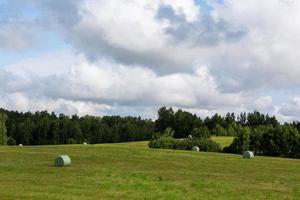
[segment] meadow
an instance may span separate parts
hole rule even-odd
[[[211,139],[215,141],[221,145],[222,147],[226,147],[230,145],[232,142],[234,138],[235,137],[227,136],[212,136]]]
[[[132,142],[127,143],[88,145],[27,146],[19,147],[0,146],[0,200],[28,199],[32,200],[49,199],[79,200],[84,199],[197,199],[252,199],[300,199],[300,159],[279,158],[258,156],[251,160],[243,159],[241,155],[173,150],[149,149],[146,142]],[[59,168],[54,167],[54,158],[61,154],[68,154],[72,159],[72,166]],[[225,138],[219,140],[224,142]]]

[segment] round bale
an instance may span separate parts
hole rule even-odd
[[[84,141],[83,145],[87,145],[86,141],[85,143]]]
[[[24,146],[21,144],[19,144],[19,146]]]
[[[200,150],[198,146],[193,146],[192,151],[199,151]]]
[[[62,167],[71,165],[71,160],[69,156],[67,155],[62,155],[58,156],[55,160],[55,166],[58,167]]]
[[[252,151],[244,151],[243,154],[243,158],[247,159],[251,159],[255,156],[254,155]]]

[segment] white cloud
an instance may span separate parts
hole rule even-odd
[[[0,93],[5,100],[1,102],[0,106],[10,108],[36,110],[42,109],[67,111],[71,110],[76,113],[88,113],[92,110],[90,105],[96,106],[105,105],[113,109],[120,107],[127,108],[132,107],[131,110],[145,108],[153,110],[163,105],[190,108],[213,109],[239,107],[243,97],[239,94],[223,94],[218,91],[215,81],[206,67],[195,67],[195,74],[178,73],[169,75],[160,76],[151,70],[138,66],[129,66],[111,62],[107,60],[100,60],[96,63],[92,64],[82,58],[78,60],[74,59],[69,65],[57,66],[60,69],[47,67],[43,64],[45,60],[54,60],[58,58],[65,59],[62,52],[59,57],[55,54],[44,55],[45,57],[32,58],[7,67],[0,71],[0,79],[4,84],[0,86]],[[70,56],[70,52],[64,52],[67,59],[76,55]],[[68,104],[72,107],[64,106]]]
[[[275,107],[273,103],[272,97],[270,96],[262,96],[258,98],[254,101],[254,108],[252,109],[264,112],[273,112],[271,113],[272,115],[275,111]]]
[[[285,88],[300,84],[298,77],[300,73],[298,65],[300,56],[298,49],[300,29],[300,23],[292,19],[299,18],[300,3],[298,1],[268,0],[262,2],[257,0],[248,0],[244,1],[228,0],[222,4],[212,3],[212,11],[204,14],[200,13],[199,6],[193,1],[177,1],[173,0],[163,1],[100,1],[82,0],[63,4],[72,7],[72,14],[66,14],[64,7],[56,2],[48,4],[48,9],[51,17],[60,28],[66,39],[76,50],[83,53],[93,61],[105,57],[126,65],[138,65],[152,68],[156,73],[165,74],[184,72],[194,73],[192,69],[195,62],[207,66],[218,79],[219,87],[225,91],[236,91],[255,90],[263,88]]]
[[[234,27],[245,31],[246,34],[238,41],[230,45],[225,44],[226,50],[225,54],[216,52],[215,60],[223,62],[223,66],[219,65],[218,69],[225,67],[224,71],[230,72],[232,77],[238,76],[240,80],[238,89],[243,90],[247,89],[248,87],[252,89],[261,88],[265,86],[269,88],[280,88],[299,87],[299,79],[297,78],[300,74],[299,61],[300,55],[298,49],[300,42],[298,35],[300,34],[300,23],[296,19],[300,17],[300,1],[268,0],[265,1],[251,0],[240,1],[236,0],[226,0],[223,5],[219,5],[215,7],[214,14],[216,20],[222,20]]]
[[[73,45],[78,51],[83,53],[92,60],[102,59],[104,57],[112,59],[127,65],[134,65],[136,64],[152,68],[157,72],[161,72],[166,73],[171,71],[175,72],[179,70],[186,71],[185,67],[191,67],[195,54],[191,55],[187,49],[177,48],[169,44],[170,36],[164,31],[169,25],[169,23],[156,18],[157,12],[161,6],[170,6],[179,15],[189,22],[197,19],[199,13],[198,8],[192,0],[183,2],[171,0],[167,1],[139,1],[135,0],[131,1],[92,1],[88,0],[75,3],[71,1],[66,1],[68,6],[73,8],[71,14],[67,14],[61,4],[49,2],[45,13],[49,14],[54,28],[58,26],[58,30],[65,36],[67,42]]]
[[[283,102],[278,111],[279,114],[286,117],[286,120],[290,121],[294,120],[296,121],[300,121],[300,115],[299,117],[300,109],[300,98],[299,96],[295,96],[291,98],[290,99],[288,102]]]
[[[192,0],[183,1],[179,0],[132,1],[77,0],[49,1],[37,1],[40,11],[37,17],[39,28],[60,34],[72,49],[67,52],[60,52],[17,62],[0,71],[0,94],[3,98],[2,105],[14,108],[40,109],[43,105],[52,110],[64,110],[68,112],[87,113],[95,110],[99,113],[117,113],[118,108],[121,112],[133,113],[142,112],[143,109],[151,112],[161,105],[180,107],[199,113],[238,111],[257,109],[285,117],[296,115],[297,105],[294,101],[278,103],[270,93],[277,90],[289,90],[300,86],[299,49],[300,21],[300,2],[291,0],[242,0],[225,0],[221,4],[216,1],[206,1],[213,8],[202,13],[200,7]],[[4,28],[0,34],[0,48],[15,49],[31,48],[32,37],[28,22],[17,28],[14,20],[7,23],[0,23]],[[33,99],[34,105],[27,99]]]

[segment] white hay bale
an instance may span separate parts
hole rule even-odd
[[[198,146],[193,146],[192,151],[199,151],[200,150]]]
[[[19,144],[19,146],[24,146],[21,144]]]
[[[83,145],[87,145],[86,141],[85,143],[84,141]]]
[[[71,165],[71,158],[67,155],[62,155],[58,156],[55,160],[55,166],[58,167],[62,167]]]
[[[247,159],[251,159],[255,156],[254,155],[252,151],[244,151],[243,154],[243,158]]]

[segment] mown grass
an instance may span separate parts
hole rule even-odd
[[[29,199],[35,200],[46,199],[62,199],[67,200],[98,199],[213,199],[296,199],[300,199],[300,160],[295,159],[264,157],[256,157],[251,160],[245,160],[239,155],[171,150],[148,149],[146,141],[136,143],[88,145],[73,145],[24,147],[0,147],[0,200]],[[72,159],[71,167],[58,168],[54,167],[54,158],[60,154],[68,154]]]

